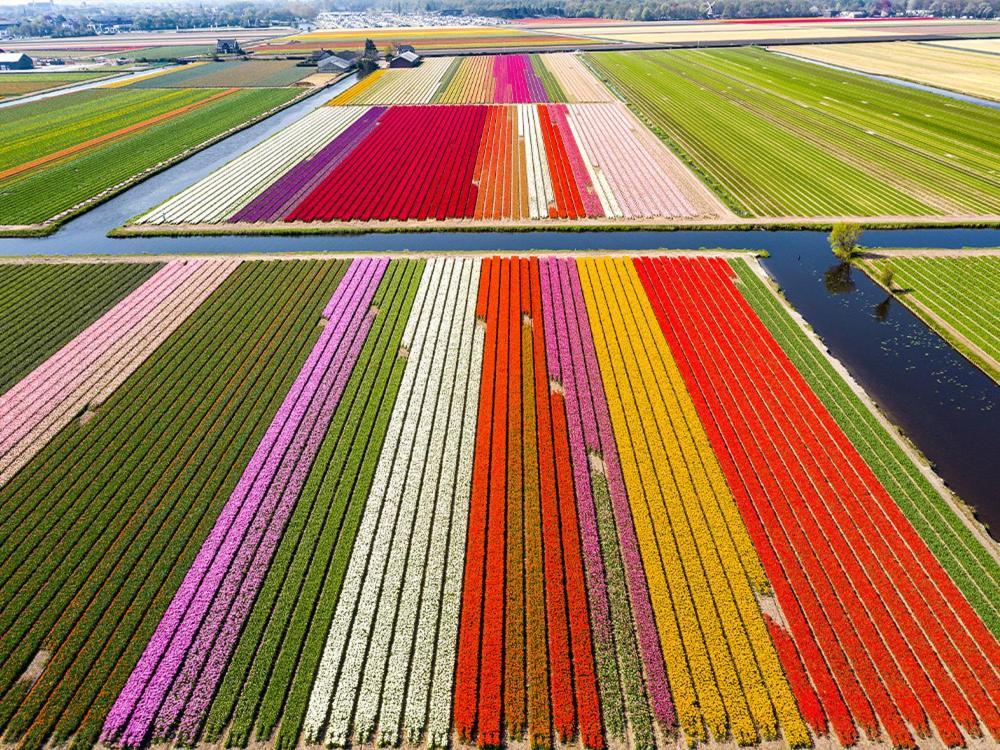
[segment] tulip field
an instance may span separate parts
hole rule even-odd
[[[1000,215],[1000,184],[996,172],[1000,147],[991,134],[1000,129],[1000,111],[810,63],[752,47],[733,49],[589,53],[585,60],[615,92],[741,216],[802,217],[951,217],[955,220]]]
[[[309,68],[297,67],[293,61],[257,60],[223,62],[206,62],[202,64],[189,64],[175,68],[164,74],[141,78],[127,87],[137,89],[156,88],[227,88],[231,87],[250,88],[284,87],[292,85],[304,78],[313,71]]]
[[[433,50],[451,50],[498,51],[537,47],[574,48],[585,42],[591,44],[596,42],[560,33],[535,31],[510,25],[499,26],[467,26],[414,28],[323,29],[262,40],[250,45],[256,57],[271,55],[306,54],[319,49],[338,50],[357,50],[363,47],[367,39],[373,40],[379,49],[383,50],[397,44],[411,44],[420,54]]]
[[[19,364],[0,375],[0,739],[10,747],[135,748],[159,744],[241,747],[563,747],[648,749],[720,743],[782,747],[985,747],[1000,743],[1000,563],[983,530],[965,517],[800,324],[750,255],[702,251],[646,256],[293,259],[181,258],[164,262],[0,263],[0,305],[18,324],[0,343]]]
[[[456,104],[483,103],[490,104],[548,102],[615,102],[613,94],[590,72],[577,54],[569,53],[542,54],[486,55],[463,57],[438,57],[425,59],[417,69],[379,69],[331,100],[330,105],[416,104],[433,103]]]
[[[345,222],[428,221],[518,222],[544,220],[639,220],[648,218],[717,216],[726,210],[621,103],[579,104],[323,106],[139,218],[137,224],[160,225]]]

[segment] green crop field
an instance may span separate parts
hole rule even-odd
[[[939,333],[994,378],[1000,381],[1000,370],[996,365],[1000,358],[1000,256],[950,257],[885,257],[863,262],[863,267],[878,280],[888,267],[893,273],[892,285],[897,291],[897,298],[912,309]],[[967,345],[962,339],[966,339],[975,349]]]
[[[115,53],[115,57],[137,60],[170,60],[182,57],[188,57],[200,55],[212,55],[215,51],[214,45],[168,45],[164,46],[148,47],[134,50],[123,51]]]
[[[68,425],[0,494],[0,525],[5,537],[18,528],[25,543],[3,549],[0,629],[0,723],[8,740],[18,737],[25,747],[40,748],[49,732],[63,741],[74,735],[85,746],[95,743],[105,714],[144,645],[137,632],[152,632],[319,334],[315,321],[346,270],[348,262],[245,263],[102,405],[100,415],[89,423]],[[47,643],[61,644],[49,665],[52,693],[44,700],[24,700],[29,684],[17,679],[35,653]],[[27,540],[51,539],[51,545],[37,545]],[[96,458],[103,457],[104,468],[94,471]]]
[[[0,145],[0,225],[24,225],[42,222],[150,168],[293,99],[299,92],[292,89],[240,90],[210,101],[206,99],[222,92],[213,89],[139,91],[116,89],[86,91],[36,102],[0,111],[0,126],[8,136]],[[23,166],[37,160],[43,161],[29,169]],[[135,129],[123,134],[119,132],[134,125]],[[198,105],[180,112],[176,111],[190,105]]]
[[[63,86],[90,81],[96,79],[107,77],[113,74],[111,69],[101,71],[84,71],[49,73],[0,73],[0,99],[8,97],[21,96]]]
[[[0,341],[0,395],[100,316],[157,270],[162,264],[56,264],[0,265]]]
[[[974,105],[822,67],[753,48],[725,50],[590,53],[588,60],[601,77],[739,213],[752,216],[845,216],[992,215],[1000,213],[1000,175],[996,174],[1000,145],[990,134],[1000,131],[1000,111]]]

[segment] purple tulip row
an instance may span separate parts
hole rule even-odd
[[[263,581],[272,557],[373,321],[372,300],[389,261],[365,259],[354,261],[323,313],[332,321],[324,329],[212,529],[105,722],[101,738],[104,743],[135,747],[150,739],[176,738],[192,742],[208,709],[241,630]]]
[[[530,58],[526,55],[496,55],[494,59],[493,73],[495,82],[494,103],[525,103],[548,102],[549,98],[542,82],[531,63]]]
[[[572,259],[547,258],[540,261],[540,275],[547,359],[550,372],[563,386],[567,408],[571,456],[577,493],[578,511],[592,607],[595,639],[612,639],[608,600],[588,458],[590,454],[600,456],[605,465],[613,509],[635,623],[635,628],[654,716],[665,727],[676,726],[676,715],[665,670],[665,664],[651,606],[650,597],[610,419],[610,415],[576,264]]]
[[[230,218],[230,222],[276,221],[284,217],[351,153],[372,131],[388,107],[378,106],[369,109],[326,146],[310,158],[301,162],[286,173],[246,206]]]

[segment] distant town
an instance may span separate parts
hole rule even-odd
[[[598,3],[587,0],[565,0],[537,6],[512,4],[507,0],[455,0],[446,6],[433,0],[419,7],[386,9],[373,2],[370,7],[337,8],[322,0],[315,2],[247,2],[210,5],[179,2],[168,5],[143,3],[69,4],[37,1],[0,10],[0,39],[50,38],[108,35],[137,31],[200,29],[231,27],[250,29],[289,27],[302,31],[357,28],[422,28],[502,25],[518,19],[542,17],[592,18],[645,21],[788,17],[926,17],[986,19],[1000,17],[1000,0],[985,0],[964,3],[935,0],[837,0],[823,6],[802,0],[736,0],[725,2],[688,2],[681,0],[651,3],[610,0]]]

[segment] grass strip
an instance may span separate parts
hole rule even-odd
[[[741,292],[854,445],[987,626],[994,634],[1000,636],[1000,613],[992,592],[1000,579],[1000,566],[997,562],[925,476],[914,461],[895,440],[771,292],[743,259],[734,259],[729,262],[739,278]]]

